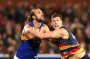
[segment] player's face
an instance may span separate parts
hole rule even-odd
[[[44,16],[42,11],[40,9],[36,9],[34,12],[35,16],[36,16],[36,20],[40,22],[44,20]]]
[[[51,19],[51,25],[52,25],[54,29],[59,29],[62,25],[62,21],[60,17],[55,17]]]

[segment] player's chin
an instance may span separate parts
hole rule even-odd
[[[44,21],[44,18],[41,18],[42,21]]]
[[[43,22],[46,20],[43,18],[40,20]]]
[[[42,20],[38,20],[38,22],[45,22]]]
[[[54,29],[59,29],[61,27],[54,27]]]

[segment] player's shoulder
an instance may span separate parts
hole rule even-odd
[[[61,30],[63,32],[67,32],[67,29],[63,28],[58,29]]]
[[[47,26],[44,22],[43,25],[43,26]]]
[[[26,28],[30,27],[28,22],[25,26],[24,24],[24,28]]]
[[[43,24],[42,29],[46,32],[50,31],[49,30],[49,27],[45,24]]]
[[[41,25],[44,27],[49,27],[45,24]]]
[[[62,28],[59,30],[63,33],[62,34],[68,37],[69,34],[67,29],[63,28]]]

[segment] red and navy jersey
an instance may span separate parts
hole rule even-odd
[[[74,35],[73,35],[69,29],[67,29],[64,25],[59,29],[63,29],[62,28],[66,30],[68,32],[69,38],[67,39],[61,39],[63,38],[55,39],[59,41],[57,43],[56,41],[58,48],[59,46],[60,54],[62,58],[63,59],[67,58],[69,55],[81,53],[83,50],[80,45],[79,45],[77,40]]]
[[[21,41],[19,47],[18,47],[16,52],[16,56],[21,59],[35,59],[36,54],[37,55],[39,47],[41,40],[37,38],[36,40],[34,39],[35,40],[31,39],[33,40],[28,40],[27,37],[26,37],[23,35],[21,35]],[[33,22],[30,22],[29,25],[32,26],[33,29],[34,25]],[[43,24],[42,22],[39,28],[39,30],[40,30]]]

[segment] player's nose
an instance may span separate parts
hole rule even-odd
[[[42,12],[41,16],[44,17],[44,14]]]

